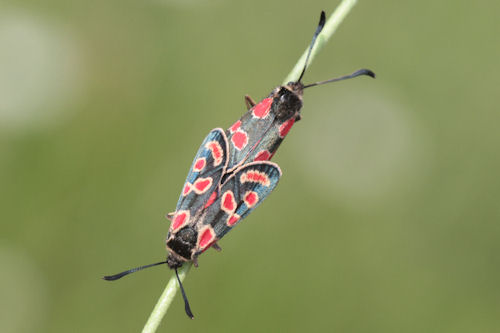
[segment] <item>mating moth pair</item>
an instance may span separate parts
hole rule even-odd
[[[318,36],[325,24],[325,13],[322,12],[308,52],[303,70],[298,80],[273,89],[269,95],[257,104],[247,95],[245,100],[248,110],[242,117],[226,130],[218,128],[211,131],[202,143],[194,159],[180,195],[175,212],[166,215],[171,221],[166,241],[168,255],[165,261],[132,269],[112,276],[105,276],[105,280],[116,280],[128,274],[144,268],[164,264],[175,270],[185,302],[186,313],[193,318],[183,287],[176,271],[186,262],[192,261],[197,266],[198,256],[210,247],[221,250],[217,242],[247,216],[275,189],[282,174],[278,165],[270,161],[295,122],[299,121],[304,89],[321,84],[347,79],[362,75],[375,76],[371,70],[361,69],[349,75],[325,81],[304,85],[301,81],[306,69],[311,51]]]

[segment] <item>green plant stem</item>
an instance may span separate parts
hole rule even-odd
[[[170,279],[164,291],[160,297],[150,316],[143,329],[142,333],[154,333],[160,324],[170,305],[171,304],[178,289],[178,283],[174,273]],[[333,34],[354,5],[356,4],[357,0],[343,0],[327,21],[314,46],[309,59],[309,64],[311,63],[315,56],[321,49]],[[308,49],[304,53],[282,84],[286,84],[291,81],[295,81],[298,79],[303,68]],[[179,278],[183,282],[193,263],[186,263],[179,270]]]
[[[179,288],[177,280],[174,273],[167,285],[164,291],[160,297],[141,333],[154,333],[160,324],[162,319],[166,313],[169,307],[173,300],[176,293]],[[184,264],[178,271],[180,280],[183,281],[192,266],[191,262]]]

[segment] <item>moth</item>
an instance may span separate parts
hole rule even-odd
[[[107,280],[116,280],[130,273],[149,267],[164,264],[175,270],[184,300],[187,316],[194,318],[177,271],[184,263],[192,261],[197,268],[198,257],[209,248],[220,250],[218,242],[223,236],[235,227],[269,196],[277,185],[282,173],[278,165],[270,161],[294,124],[301,119],[301,112],[304,89],[323,84],[366,75],[374,78],[375,74],[371,70],[361,69],[349,75],[305,85],[301,81],[306,70],[310,54],[317,38],[325,24],[325,13],[322,12],[307,55],[304,67],[298,80],[273,89],[269,95],[256,104],[251,97],[245,96],[247,111],[242,117],[226,130],[219,128],[214,129],[206,136],[193,160],[174,212],[166,215],[171,222],[166,240],[167,257],[165,261],[128,270],[118,274],[104,277]]]

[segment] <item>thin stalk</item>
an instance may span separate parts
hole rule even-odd
[[[160,297],[141,333],[154,333],[157,329],[160,324],[162,319],[165,315],[169,307],[173,300],[176,293],[179,288],[175,273],[170,279],[164,291]],[[193,264],[191,262],[185,264],[178,270],[179,278],[183,282]]]
[[[322,31],[318,36],[315,46],[314,46],[309,59],[309,65],[316,55],[334,33],[340,24],[355,4],[356,4],[357,0],[343,0],[327,21]],[[160,324],[162,319],[166,313],[178,289],[178,283],[174,273],[168,283],[164,291],[160,297],[149,318],[144,327],[142,333],[154,333]],[[304,65],[308,50],[306,50],[295,66],[282,83],[286,84],[291,81],[296,81],[299,77]],[[179,274],[179,278],[183,281],[187,275],[193,263],[186,263],[178,270]]]

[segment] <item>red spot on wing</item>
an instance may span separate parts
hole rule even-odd
[[[234,146],[239,150],[243,149],[246,146],[248,142],[248,137],[247,133],[240,129],[239,129],[232,135],[231,140]]]
[[[229,129],[231,133],[233,133],[237,131],[240,127],[242,122],[240,121],[242,120],[240,120],[236,121]]]
[[[208,149],[211,150],[212,156],[214,160],[214,164],[213,162],[214,167],[219,165],[222,162],[224,153],[218,141],[210,141],[204,146]]]
[[[230,227],[234,226],[240,219],[240,216],[237,214],[233,214],[233,215],[229,217],[227,221],[227,225]]]
[[[175,232],[183,226],[189,221],[189,217],[190,215],[188,210],[184,210],[182,211],[178,211],[175,215],[173,219],[173,221],[171,225],[171,232]]]
[[[206,228],[201,231],[200,230],[200,235],[198,239],[198,244],[199,248],[204,249],[211,245],[215,240],[215,233],[213,229],[209,226],[206,227]]]
[[[264,186],[268,186],[270,185],[270,181],[268,176],[266,173],[257,171],[255,170],[251,170],[244,173],[240,176],[240,181],[241,183],[250,182],[258,183]]]
[[[206,159],[203,157],[201,157],[196,160],[193,167],[193,171],[198,172],[204,169],[206,165]]]
[[[184,196],[186,196],[190,192],[192,188],[192,184],[191,184],[188,182],[187,181],[183,189],[182,194]]]
[[[259,152],[255,155],[254,161],[265,161],[269,160],[271,156],[270,152],[266,150],[263,150]]]
[[[288,133],[293,125],[295,121],[295,118],[291,118],[283,123],[279,128],[279,136],[282,138],[284,138]]]
[[[262,119],[266,117],[269,113],[273,99],[271,98],[266,98],[254,107],[252,113],[254,117]]]
[[[197,179],[193,185],[194,192],[195,191],[197,194],[201,194],[205,192],[211,187],[213,180],[211,177],[206,177],[208,178],[201,178]]]
[[[215,201],[217,197],[217,193],[216,192],[218,191],[214,191],[209,198],[207,202],[204,207],[205,208],[206,208],[212,205],[214,201]]]
[[[222,196],[221,205],[221,209],[227,213],[228,215],[232,215],[233,213],[236,209],[236,203],[233,192],[231,191],[226,191]]]
[[[244,197],[244,201],[248,208],[250,208],[252,207],[258,202],[259,198],[257,192],[253,191],[249,191],[245,193]]]

